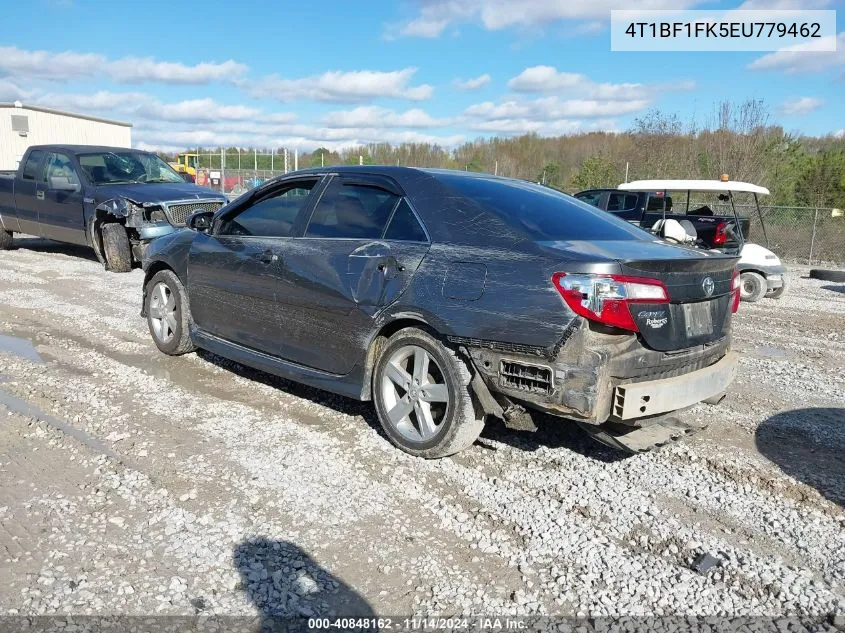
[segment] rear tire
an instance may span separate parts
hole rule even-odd
[[[155,343],[159,350],[168,355],[181,355],[195,350],[196,348],[190,338],[190,326],[192,322],[187,296],[184,287],[176,274],[170,270],[161,270],[150,279],[146,286],[144,306],[150,332]]]
[[[107,269],[114,272],[130,272],[132,269],[132,254],[129,240],[126,229],[122,224],[112,222],[103,225],[101,231],[102,237],[103,249],[106,261]]]
[[[741,272],[740,287],[741,299],[750,303],[757,302],[765,296],[767,289],[767,284],[765,278],[758,273],[752,272]]]
[[[14,243],[13,236],[12,232],[0,229],[0,250],[8,250],[12,248]]]
[[[439,458],[454,454],[472,445],[478,437],[484,425],[483,414],[477,413],[470,387],[471,375],[467,364],[451,349],[426,332],[416,328],[408,328],[393,335],[386,343],[374,369],[372,391],[377,415],[386,434],[395,445],[411,455],[427,458]]]

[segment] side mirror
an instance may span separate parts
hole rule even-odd
[[[213,213],[208,211],[200,211],[190,215],[187,221],[187,226],[192,229],[199,232],[208,232],[212,225]]]
[[[80,185],[71,181],[67,176],[50,176],[50,188],[54,190],[63,191],[71,191],[75,192],[80,189]]]

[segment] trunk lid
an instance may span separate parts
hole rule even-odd
[[[731,320],[732,288],[732,276],[737,259],[722,257],[710,259],[644,260],[619,262],[624,275],[657,279],[665,284],[669,297],[669,304],[632,303],[629,307],[644,341],[649,347],[661,351],[672,351],[710,343],[722,338],[729,333]]]
[[[665,285],[670,303],[627,303],[645,345],[659,351],[675,351],[717,341],[729,333],[731,320],[731,292],[732,274],[739,258],[721,253],[677,246],[656,240],[560,241],[538,243],[549,255],[564,256],[567,260],[559,270],[572,273],[611,274],[659,280]]]

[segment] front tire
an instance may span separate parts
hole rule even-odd
[[[12,248],[14,243],[13,236],[12,232],[0,229],[0,250],[8,250]]]
[[[760,274],[753,272],[741,272],[740,285],[741,299],[750,303],[756,302],[763,298],[767,291],[767,284],[765,278]]]
[[[155,274],[146,285],[145,309],[149,330],[158,349],[167,355],[180,355],[196,350],[190,336],[191,314],[184,287],[176,274],[170,270],[162,270]]]
[[[787,282],[784,276],[781,287],[777,288],[767,295],[770,298],[774,299],[778,299],[783,296],[787,289]]]
[[[102,240],[104,253],[108,270],[115,272],[130,272],[132,269],[132,256],[131,247],[126,229],[122,224],[116,223],[109,223],[102,226]]]
[[[397,333],[388,340],[376,364],[373,374],[373,399],[378,417],[385,432],[393,443],[407,453],[424,458],[439,458],[454,454],[472,445],[484,427],[483,415],[477,414],[470,388],[471,374],[465,362],[452,350],[426,332],[416,328],[408,328]]]

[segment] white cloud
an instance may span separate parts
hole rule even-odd
[[[260,117],[262,113],[259,109],[241,105],[227,105],[221,104],[210,98],[186,100],[173,103],[164,103],[148,94],[136,92],[120,93],[100,91],[89,95],[83,94],[47,94],[39,96],[35,101],[53,107],[86,112],[104,112],[117,113],[134,118],[178,122],[211,121],[233,121],[252,120]],[[272,116],[287,116],[289,121],[293,115],[281,113]]]
[[[234,79],[248,71],[246,66],[231,60],[220,63],[214,62],[204,62],[194,65],[172,62],[157,61],[152,58],[127,57],[111,60],[104,55],[93,53],[81,53],[72,51],[56,52],[40,50],[31,51],[12,47],[0,47],[0,73],[10,76],[64,81],[101,76],[106,76],[121,83],[159,82],[181,84],[200,84]]]
[[[812,42],[795,45],[762,56],[752,62],[748,67],[752,70],[781,71],[788,74],[811,73],[819,72],[833,68],[845,69],[845,32],[841,32],[835,39],[836,51],[825,51],[820,49],[832,47],[833,36],[824,37]]]
[[[442,136],[406,130],[386,130],[382,128],[327,128],[296,124],[269,130],[266,126],[243,124],[236,126],[213,124],[174,127],[152,124],[136,126],[133,132],[133,138],[136,146],[155,150],[162,149],[166,150],[200,146],[211,147],[223,146],[252,147],[284,147],[311,150],[320,146],[333,150],[338,150],[370,143],[387,142],[395,144],[406,143],[432,143],[447,147],[453,147],[465,141],[465,137],[460,134]]]
[[[32,92],[27,91],[22,88],[15,82],[9,79],[0,78],[0,101],[12,101],[28,99]]]
[[[843,128],[833,133],[834,138],[845,138],[845,128]]]
[[[435,119],[422,109],[411,109],[401,113],[397,113],[393,110],[376,106],[362,106],[346,111],[338,111],[329,113],[322,118],[323,124],[329,127],[338,128],[370,127],[405,128],[423,128],[442,127],[447,121]]]
[[[691,80],[670,84],[645,85],[637,83],[596,83],[583,74],[559,71],[553,66],[541,65],[527,68],[508,82],[508,87],[516,92],[535,93],[566,93],[589,99],[610,100],[647,99],[654,96],[656,92],[692,90],[696,85]]]
[[[417,69],[409,67],[398,71],[385,72],[368,70],[343,72],[339,71],[332,71],[319,75],[296,79],[287,79],[274,74],[256,82],[242,81],[237,83],[255,97],[275,99],[282,102],[287,102],[302,99],[309,99],[317,101],[355,103],[377,98],[395,98],[416,101],[429,99],[433,94],[433,88],[429,85],[423,84],[415,86],[409,85]]]
[[[781,109],[785,115],[802,115],[807,114],[816,110],[824,104],[823,100],[818,98],[806,97],[799,97],[801,98],[788,99],[782,104]]]
[[[610,117],[633,113],[647,108],[650,102],[646,100],[612,101],[586,100],[564,100],[554,96],[531,100],[513,100],[500,103],[486,102],[468,107],[463,114],[468,117],[488,121],[526,117],[532,120],[545,122],[570,118],[593,118]]]
[[[476,90],[490,83],[492,77],[488,74],[482,74],[480,76],[466,80],[456,79],[452,82],[455,87],[460,90],[469,91]]]
[[[389,35],[430,38],[439,37],[450,25],[465,23],[479,23],[484,29],[493,31],[511,27],[528,27],[545,26],[552,22],[564,20],[609,20],[611,10],[622,8],[619,0],[512,0],[505,2],[498,0],[429,0],[423,3],[416,17],[401,24],[388,26]],[[632,10],[641,9],[687,9],[702,4],[704,0],[630,0],[623,8]]]

